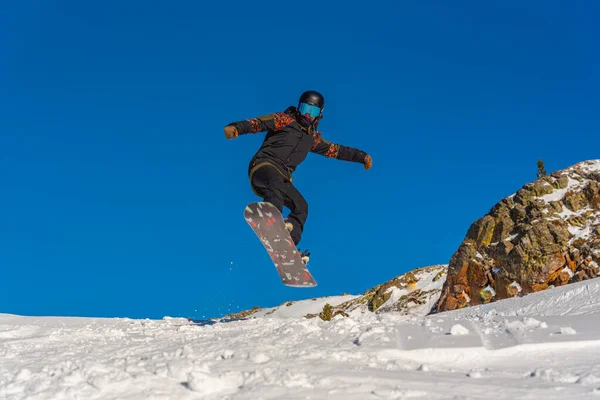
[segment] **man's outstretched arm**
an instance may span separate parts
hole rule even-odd
[[[293,121],[293,117],[281,112],[270,114],[256,118],[229,123],[224,129],[224,132],[227,139],[237,138],[239,135],[267,131],[277,131],[282,129],[288,125]]]
[[[322,155],[329,158],[333,158],[341,160],[360,163],[364,164],[364,168],[367,170],[371,168],[372,164],[372,159],[367,153],[361,150],[345,146],[327,141],[319,135],[311,151],[314,153]]]

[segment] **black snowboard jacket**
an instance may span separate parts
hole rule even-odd
[[[254,171],[265,165],[270,165],[276,168],[288,181],[292,182],[292,174],[298,165],[303,162],[309,151],[330,158],[353,162],[364,163],[367,153],[357,149],[326,141],[319,132],[314,130],[310,127],[306,128],[299,124],[296,119],[298,113],[296,107],[291,106],[284,112],[278,112],[259,117],[228,124],[228,126],[235,126],[239,135],[267,131],[263,144],[251,160],[248,172],[251,181]]]

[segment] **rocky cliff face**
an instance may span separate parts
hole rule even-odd
[[[484,303],[547,289],[546,288],[597,277],[600,273],[599,263],[600,253],[600,160],[579,163],[565,170],[559,171],[526,185],[515,194],[504,199],[494,206],[489,213],[472,224],[462,244],[450,260],[447,279],[436,307],[436,311],[445,311]]]

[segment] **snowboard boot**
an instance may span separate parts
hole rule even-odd
[[[288,232],[292,232],[293,228],[293,224],[286,218],[285,220],[284,218],[285,227]]]
[[[305,266],[306,265],[307,265],[309,261],[310,257],[310,253],[307,249],[303,251],[300,251],[301,258]]]
[[[310,257],[310,252],[307,250],[301,251],[299,248],[298,250],[301,256],[302,262],[303,260],[304,265],[307,265],[309,261]],[[284,221],[286,230],[287,230],[291,233],[293,230],[293,224],[286,218]]]

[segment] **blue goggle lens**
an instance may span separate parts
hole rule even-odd
[[[313,118],[315,118],[321,114],[321,110],[319,107],[305,103],[300,103],[298,109],[299,113],[303,115],[308,114]]]

